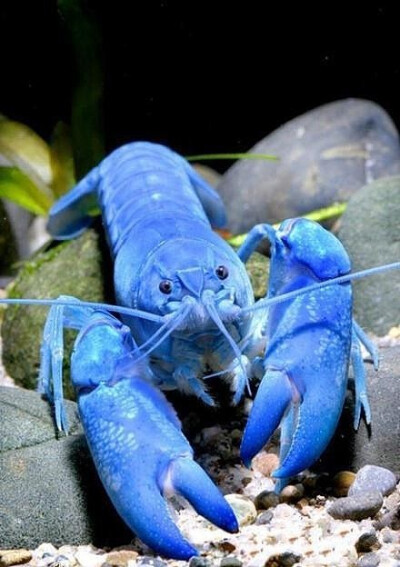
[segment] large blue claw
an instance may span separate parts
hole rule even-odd
[[[181,493],[198,512],[223,529],[233,532],[238,530],[237,521],[231,508],[205,472],[192,459],[192,451],[181,431],[179,422],[171,407],[160,392],[140,378],[132,377],[120,380],[112,385],[100,384],[93,392],[79,396],[79,406],[88,442],[99,474],[112,502],[123,519],[144,542],[160,554],[179,559],[187,559],[197,554],[196,549],[184,539],[171,517],[164,497],[173,492]]]
[[[135,362],[135,347],[128,329],[114,318],[104,313],[94,313],[76,341],[71,363],[73,381],[78,390],[78,401],[81,418],[88,442],[98,473],[109,496],[119,514],[137,536],[159,554],[179,559],[188,559],[198,551],[184,538],[172,519],[165,497],[174,492],[181,494],[191,503],[198,512],[223,529],[233,532],[238,530],[237,521],[230,506],[205,472],[192,460],[193,452],[182,432],[180,422],[175,412],[162,393],[147,380],[143,379],[144,366]]]

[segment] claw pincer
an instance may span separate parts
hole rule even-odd
[[[351,347],[354,336],[352,329],[352,293],[350,283],[322,287],[296,297],[289,301],[270,306],[266,328],[267,347],[264,359],[264,376],[259,387],[244,434],[241,449],[242,460],[249,465],[254,455],[260,451],[277,427],[281,424],[280,466],[272,475],[281,480],[277,485],[278,489],[285,485],[285,479],[300,472],[314,463],[325,449],[334,433],[343,407],[347,384]],[[316,223],[300,218],[285,220],[277,230],[266,224],[254,229],[252,238],[258,240],[265,236],[271,241],[271,259],[269,289],[268,297],[273,297],[346,274],[350,271],[350,261],[342,244],[329,232]],[[358,376],[359,383],[363,382],[363,376]]]

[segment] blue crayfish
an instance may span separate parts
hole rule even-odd
[[[343,406],[350,360],[353,366],[356,386],[356,426],[363,408],[367,422],[371,421],[359,343],[364,343],[377,365],[377,352],[351,316],[350,261],[340,241],[316,223],[303,219],[285,220],[277,231],[267,224],[255,227],[237,253],[210,228],[226,225],[224,206],[216,192],[179,156],[163,146],[140,142],[126,145],[111,154],[51,208],[48,228],[55,238],[64,239],[78,235],[90,224],[92,207],[99,204],[113,260],[115,293],[119,306],[88,304],[67,296],[54,300],[45,327],[41,355],[40,387],[55,406],[56,423],[61,430],[67,431],[62,388],[63,327],[79,329],[71,362],[71,374],[88,443],[100,477],[109,496],[122,518],[143,541],[162,555],[186,559],[198,552],[185,540],[171,518],[164,497],[172,491],[183,495],[201,515],[230,533],[239,530],[233,510],[201,467],[194,462],[192,449],[182,433],[179,420],[161,390],[178,389],[213,405],[214,401],[206,387],[206,375],[222,374],[230,380],[234,404],[239,402],[253,373],[262,378],[242,440],[241,455],[247,465],[281,423],[280,467],[274,473],[280,489],[286,479],[311,465],[322,453],[334,433]],[[271,241],[271,266],[268,297],[256,304],[244,264],[263,237]],[[121,320],[110,314],[119,311]]]

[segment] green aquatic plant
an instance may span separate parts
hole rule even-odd
[[[0,198],[5,198],[26,209],[36,215],[47,215],[52,204],[61,195],[70,189],[75,183],[74,165],[68,129],[65,124],[60,123],[56,126],[51,143],[47,144],[40,136],[27,126],[18,122],[2,117],[0,121]]]

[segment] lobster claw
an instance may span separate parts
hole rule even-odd
[[[172,519],[164,497],[175,492],[180,494],[192,504],[196,511],[224,530],[234,532],[238,530],[237,520],[230,506],[202,468],[193,461],[190,445],[181,432],[179,423],[170,406],[160,392],[137,376],[120,381],[112,386],[100,385],[96,390],[79,398],[79,407],[89,446],[100,477],[109,496],[119,514],[136,535],[154,550],[162,555],[179,559],[186,559],[198,554],[196,550],[182,535]]]
[[[345,390],[345,384],[338,384],[336,388],[331,385],[328,392],[326,383],[319,373],[313,376],[309,374],[306,381],[299,377],[291,378],[284,370],[268,369],[259,387],[244,434],[241,447],[241,456],[245,464],[249,466],[253,457],[261,450],[281,422],[280,466],[272,473],[275,478],[283,479],[297,474],[314,463],[319,457],[329,442],[335,430],[342,409]]]
[[[238,530],[237,520],[231,507],[201,467],[194,462],[192,449],[181,431],[181,424],[172,407],[161,392],[141,376],[149,370],[142,364],[136,363],[132,352],[133,344],[126,328],[102,315],[84,329],[78,337],[72,359],[72,374],[75,385],[79,385],[78,402],[81,418],[90,450],[101,480],[119,515],[139,538],[159,554],[178,559],[188,559],[198,551],[183,537],[170,514],[165,497],[175,492],[180,494],[192,504],[196,511],[224,530],[234,532]],[[103,347],[99,356],[99,343]]]

